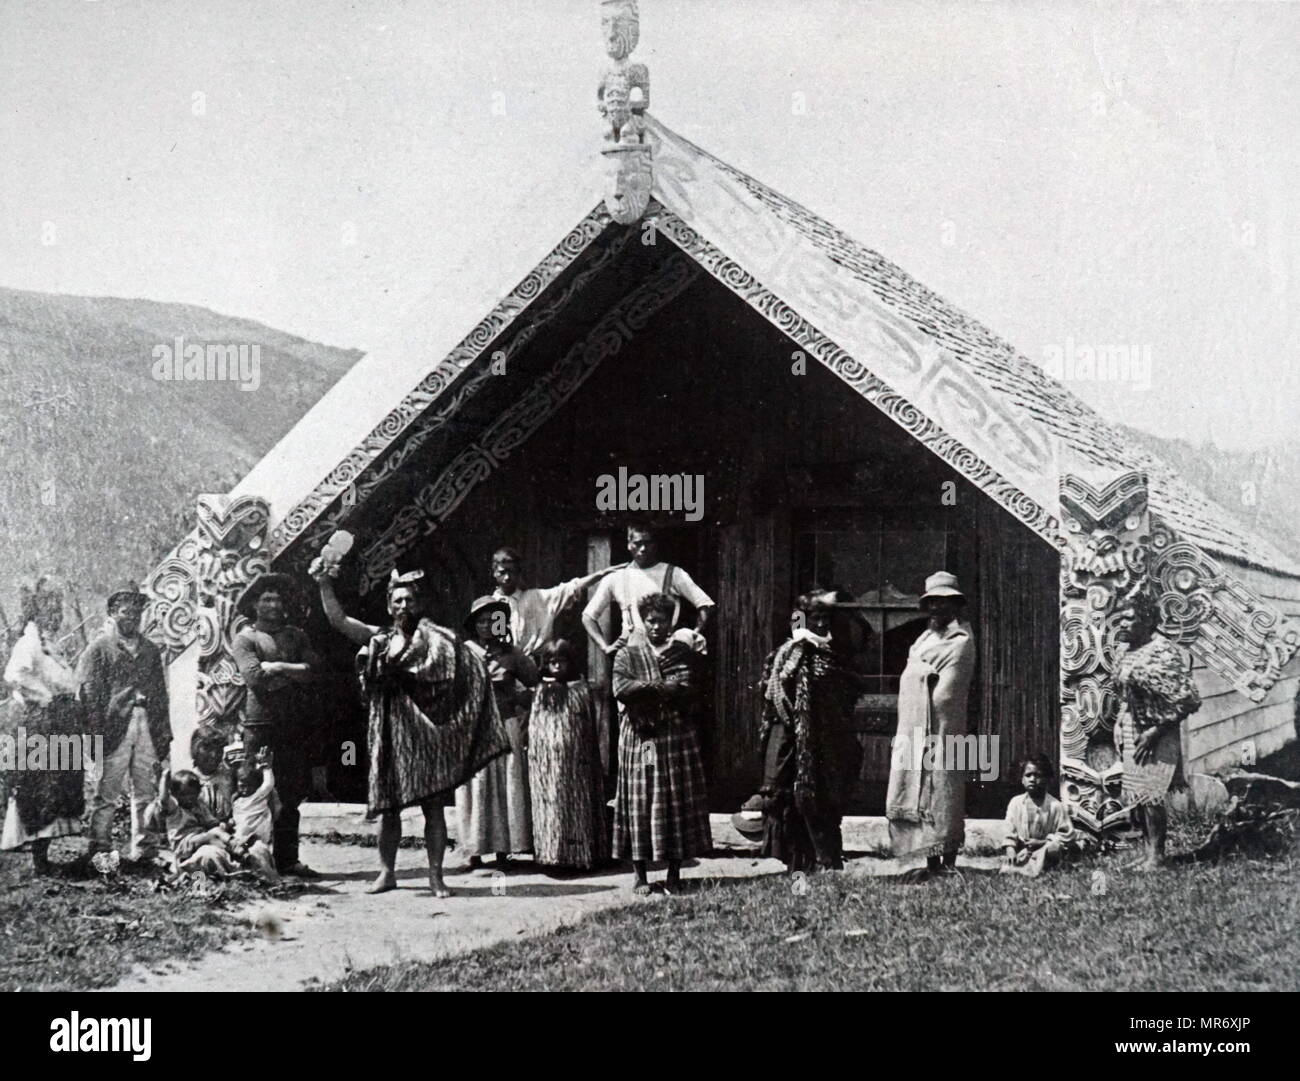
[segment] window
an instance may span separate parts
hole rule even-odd
[[[914,511],[875,512],[859,510],[835,509],[807,512],[796,525],[794,552],[795,595],[813,586],[841,590],[853,599],[842,605],[871,627],[872,635],[855,634],[848,623],[853,667],[868,678],[868,692],[858,701],[857,718],[865,730],[892,731],[895,722],[899,681],[911,646],[926,624],[918,604],[925,577],[948,564],[949,545],[947,530]]]

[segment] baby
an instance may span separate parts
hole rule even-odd
[[[272,852],[273,828],[277,805],[274,776],[269,764],[269,751],[256,760],[246,759],[240,764],[236,778],[236,793],[232,800],[233,835],[232,848],[235,856],[243,866],[251,866],[263,880],[272,885],[279,883],[280,877],[276,870]]]
[[[1047,785],[1053,773],[1052,766],[1045,756],[1035,755],[1025,760],[1021,769],[1021,782],[1025,791],[1011,800],[1008,806],[1005,823],[1004,861],[1000,872],[1036,877],[1046,868],[1058,862],[1065,853],[1076,847],[1076,835],[1067,808],[1047,791]]]

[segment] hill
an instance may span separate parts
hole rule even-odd
[[[318,399],[362,353],[320,345],[249,320],[225,316],[200,307],[133,299],[70,297],[0,288],[0,533],[0,604],[9,623],[17,619],[17,584],[45,571],[67,580],[89,617],[99,615],[101,598],[121,577],[140,579],[192,523],[195,493],[228,490]],[[161,380],[154,378],[159,359],[180,337],[187,344],[245,348],[246,373],[258,357],[256,389],[241,390],[237,381]]]
[[[1194,443],[1186,439],[1155,436],[1136,428],[1126,427],[1125,431],[1137,442],[1161,458],[1246,526],[1294,558],[1300,555],[1300,440],[1284,440],[1250,451],[1225,450],[1210,442]]]

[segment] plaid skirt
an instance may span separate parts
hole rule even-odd
[[[697,734],[694,729],[676,720],[657,733],[644,737],[638,734],[625,714],[620,723],[617,786],[612,852],[616,858],[640,861],[682,860],[707,855],[712,849],[702,761]]]

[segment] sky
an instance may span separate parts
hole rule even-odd
[[[681,134],[820,214],[994,330],[1112,418],[1160,433],[1244,449],[1291,436],[1300,417],[1300,376],[1293,361],[1300,323],[1291,289],[1300,276],[1300,4],[1135,4],[789,0],[642,0],[639,59],[650,65],[652,114]],[[393,336],[467,259],[489,259],[548,194],[586,184],[597,202],[595,85],[605,65],[596,0],[357,0],[149,0],[13,0],[0,6],[0,286],[194,303],[338,346],[368,349]],[[1089,354],[1114,357],[1118,379],[1088,373]]]

